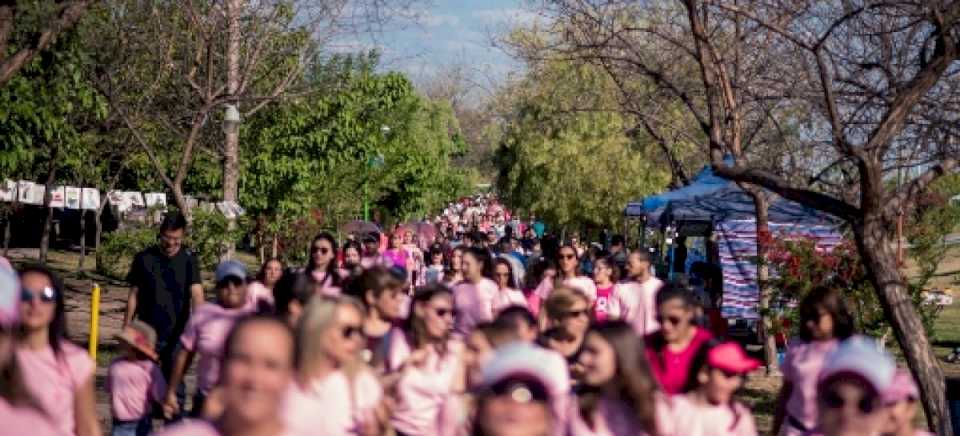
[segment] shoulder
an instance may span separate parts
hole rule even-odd
[[[90,357],[87,351],[68,341],[61,341],[61,348],[63,356],[67,363],[72,367],[93,369],[95,365],[93,360]]]
[[[166,428],[157,434],[159,436],[220,436],[219,432],[213,425],[208,422],[200,420],[188,420]]]

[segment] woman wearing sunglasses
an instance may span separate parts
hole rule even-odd
[[[462,262],[466,247],[462,246],[457,246],[451,250],[448,270],[443,276],[443,282],[449,286],[454,286],[465,279]]]
[[[310,257],[308,264],[304,271],[314,279],[318,287],[318,293],[324,295],[336,295],[340,294],[342,285],[340,276],[337,271],[336,258],[337,243],[333,235],[327,232],[320,232],[313,240],[311,244]]]
[[[43,410],[26,388],[27,382],[16,358],[16,331],[19,326],[20,314],[20,285],[16,275],[2,257],[0,257],[0,420],[3,424],[3,429],[11,434],[28,434],[34,436],[49,436],[62,434],[48,422]]]
[[[561,354],[571,365],[571,373],[575,375],[579,372],[575,367],[577,363],[577,357],[582,347],[584,338],[590,325],[590,304],[588,298],[578,289],[561,286],[554,290],[544,304],[543,314],[545,315],[543,330],[550,333],[544,335],[544,345],[549,348]]]
[[[582,383],[570,413],[568,434],[591,436],[650,435],[672,435],[673,420],[665,396],[659,392],[656,381],[651,374],[643,348],[643,344],[630,325],[619,320],[592,327],[586,337],[583,351],[579,357],[579,364],[583,367]]]
[[[709,331],[696,325],[695,321],[697,305],[693,294],[682,286],[671,284],[658,291],[656,298],[657,315],[656,320],[660,326],[658,330],[645,338],[647,347],[646,352],[652,370],[664,392],[671,395],[681,393],[687,384],[691,366],[701,346],[712,338]]]
[[[597,292],[596,286],[594,282],[590,277],[584,276],[579,274],[579,260],[576,249],[571,245],[567,244],[561,246],[557,252],[557,277],[552,281],[544,279],[540,284],[535,291],[540,300],[545,302],[553,291],[555,287],[562,285],[580,290],[588,299],[591,304],[595,300]]]
[[[342,250],[343,252],[343,258],[341,267],[338,272],[342,280],[347,280],[359,276],[363,269],[362,264],[361,266],[363,247],[359,242],[354,240],[349,240],[344,243]]]
[[[455,312],[452,292],[443,285],[433,284],[419,289],[414,295],[411,312],[402,330],[394,330],[389,337],[388,370],[397,377],[394,392],[396,407],[391,417],[391,425],[401,435],[417,435],[436,434],[441,404],[452,394],[463,390],[463,345],[451,337]]]
[[[501,255],[494,262],[494,270],[493,272],[494,280],[498,287],[498,292],[494,301],[494,313],[497,314],[502,310],[511,306],[518,306],[527,307],[527,301],[526,296],[517,287],[516,279],[512,265],[510,261]]]
[[[311,299],[300,319],[296,333],[298,353],[296,379],[285,400],[284,416],[291,433],[324,436],[359,435],[370,436],[384,434],[386,421],[380,409],[383,391],[372,371],[362,362],[361,353],[365,345],[363,332],[364,306],[358,301],[350,296],[318,297]]]
[[[190,416],[202,416],[206,399],[211,393],[218,382],[224,341],[238,319],[251,312],[246,307],[247,290],[246,270],[243,264],[233,259],[219,263],[215,273],[216,285],[216,302],[201,305],[192,313],[180,338],[181,348],[176,355],[164,406],[164,414],[169,418],[177,414],[182,406],[176,397],[176,389],[183,379],[194,358],[198,356],[197,373],[197,389],[193,399],[193,406]]]
[[[16,358],[26,384],[25,388],[60,433],[84,436],[102,434],[95,410],[94,372],[95,366],[86,351],[66,340],[66,329],[64,299],[61,282],[52,272],[42,266],[28,266],[20,270],[21,286],[19,312],[21,332],[17,345]]]

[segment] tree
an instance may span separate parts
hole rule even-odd
[[[534,213],[561,228],[578,230],[587,226],[615,228],[619,225],[623,205],[628,201],[664,188],[670,175],[655,168],[646,157],[649,153],[634,151],[650,144],[647,138],[630,138],[627,134],[628,124],[616,110],[604,110],[617,104],[612,84],[602,71],[590,66],[548,61],[531,65],[527,77],[504,92],[512,96],[495,159],[498,169],[497,188],[506,204],[520,211]]]
[[[94,0],[84,0],[49,2],[38,1],[24,2],[13,0],[0,1],[0,88],[13,78],[39,54],[48,48],[60,34],[70,29],[81,17]]]
[[[937,178],[957,172],[957,60],[960,55],[960,2],[888,1],[822,3],[813,1],[782,3],[743,0],[715,1],[641,2],[626,8],[616,1],[591,2],[572,0],[551,3],[550,10],[577,25],[577,31],[565,33],[563,41],[582,52],[617,63],[620,72],[655,85],[659,98],[681,105],[701,130],[716,174],[770,190],[781,196],[841,218],[850,226],[867,274],[909,366],[920,385],[928,423],[938,434],[951,434],[942,373],[898,267],[891,233],[900,212],[909,209]],[[776,131],[784,120],[800,126],[802,133],[783,146],[777,163],[791,162],[791,171],[771,167],[771,161],[745,149],[756,140],[754,132]],[[695,64],[696,76],[674,75],[678,57]],[[898,168],[910,169],[912,177],[900,185],[887,183]],[[668,53],[649,50],[648,40],[672,47]],[[726,153],[737,157],[733,164],[724,163]]]

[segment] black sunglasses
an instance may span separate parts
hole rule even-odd
[[[657,315],[655,318],[658,323],[663,324],[679,325],[684,320],[680,317],[676,316],[664,317]]]
[[[229,285],[233,285],[234,287],[238,287],[242,286],[245,282],[245,280],[239,277],[233,276],[229,276],[219,281],[216,285],[218,289],[224,289]]]
[[[53,288],[48,286],[38,291],[29,289],[24,287],[21,292],[20,298],[21,302],[28,303],[34,300],[38,300],[45,303],[51,303],[56,301],[57,291]]]
[[[845,407],[848,401],[837,393],[832,391],[827,391],[822,398],[822,403],[825,408],[832,409],[841,409]],[[868,415],[874,412],[880,405],[878,399],[874,396],[867,396],[860,399],[857,404],[858,409],[863,415]]]
[[[568,319],[578,317],[589,317],[590,312],[587,308],[583,310],[567,311],[561,314],[561,319]]]
[[[449,315],[450,316],[455,318],[457,315],[457,310],[455,309],[441,308],[433,308],[434,313],[438,316],[441,317],[445,317]]]
[[[355,326],[351,325],[349,326],[345,326],[341,328],[341,334],[344,339],[357,338],[364,338],[365,336],[361,326]]]
[[[324,247],[315,246],[313,247],[312,248],[313,252],[318,252],[322,254],[327,254],[331,252],[330,248]]]
[[[576,259],[576,255],[574,254],[563,254],[559,256],[561,257],[559,258],[567,260],[573,259]]]

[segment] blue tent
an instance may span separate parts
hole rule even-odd
[[[755,219],[755,209],[752,197],[733,182],[719,189],[716,189],[704,195],[671,200],[659,212],[657,217],[660,224],[664,226],[672,222],[697,221],[717,223],[735,220]],[[838,223],[837,219],[825,213],[777,196],[772,196],[768,211],[768,221],[774,223],[784,223],[818,225],[834,225]]]
[[[625,209],[625,216],[636,218],[645,216],[649,222],[655,222],[659,220],[660,215],[671,201],[689,199],[704,196],[734,183],[715,174],[710,166],[706,166],[692,179],[690,184],[675,190],[656,195],[646,197],[639,201],[628,203]]]

